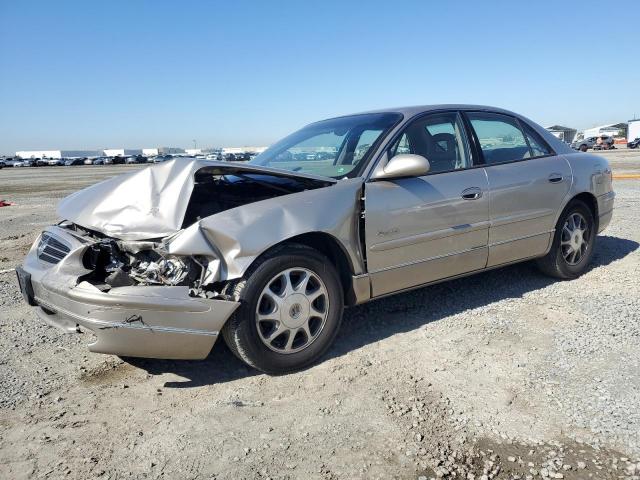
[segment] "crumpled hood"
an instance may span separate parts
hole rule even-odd
[[[335,183],[331,178],[293,172],[247,164],[237,164],[225,162],[200,160],[188,158],[179,158],[173,160],[149,166],[140,170],[111,178],[77,192],[63,199],[58,205],[57,212],[60,217],[83,227],[100,232],[108,236],[124,240],[139,240],[165,237],[181,229],[185,214],[195,182],[194,175],[199,169],[206,168],[213,174],[260,173],[284,177],[303,178]]]

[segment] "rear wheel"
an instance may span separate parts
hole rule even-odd
[[[223,329],[223,336],[230,349],[242,360],[251,366],[267,373],[278,374],[302,369],[314,362],[326,351],[333,341],[341,323],[343,308],[343,293],[338,274],[328,259],[315,250],[301,245],[295,245],[280,249],[262,259],[251,270],[245,279],[232,286],[233,294],[240,299],[241,305]]]
[[[579,150],[583,152],[586,152],[588,150],[587,146],[583,144],[583,145],[580,146]]]
[[[573,200],[565,209],[560,217],[556,226],[552,247],[546,256],[537,260],[538,267],[545,273],[556,278],[571,279],[580,276],[586,269],[592,257],[596,239],[595,222],[593,214],[586,204],[578,200]]]

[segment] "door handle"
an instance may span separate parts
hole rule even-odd
[[[563,177],[561,174],[557,173],[553,173],[549,175],[548,180],[551,183],[559,183],[563,181]]]
[[[481,189],[477,187],[471,187],[473,188],[468,188],[463,191],[462,190],[461,196],[463,199],[468,200],[475,200],[481,198],[483,194]]]

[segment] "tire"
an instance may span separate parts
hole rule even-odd
[[[582,152],[586,152],[588,149],[589,148],[585,145],[581,145],[579,148],[580,151]]]
[[[333,342],[341,324],[344,305],[342,286],[336,269],[327,258],[314,249],[299,244],[287,244],[262,257],[239,282],[229,285],[225,292],[239,299],[240,305],[234,314],[226,323],[222,333],[226,343],[235,355],[250,366],[269,374],[283,374],[308,367],[323,355]],[[274,293],[274,286],[289,285],[289,291],[284,286],[282,293]],[[309,318],[303,326],[295,325],[306,316]],[[305,274],[308,282],[302,291],[302,279]],[[317,308],[323,312],[320,316],[314,316]],[[315,295],[320,295],[312,302],[308,300]],[[261,320],[272,315],[275,319]],[[277,334],[280,329],[286,329],[281,333]],[[293,340],[289,340],[293,332]]]
[[[537,265],[542,272],[550,276],[561,279],[573,279],[578,277],[585,271],[591,260],[595,246],[597,233],[595,221],[592,211],[584,202],[577,200],[572,200],[560,216],[556,226],[552,246],[547,255],[537,260]],[[581,217],[585,223],[584,233],[578,236],[586,242],[585,250],[578,255],[575,245],[582,245],[573,236],[568,234],[572,225],[571,221]]]

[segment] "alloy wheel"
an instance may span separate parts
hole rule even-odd
[[[268,348],[278,353],[289,354],[298,352],[308,347],[319,336],[325,325],[329,310],[329,297],[327,289],[321,278],[314,272],[305,268],[291,268],[280,272],[269,280],[260,295],[256,309],[256,324],[259,337]]]
[[[574,212],[567,219],[564,224],[561,236],[561,243],[562,255],[567,264],[574,266],[578,264],[584,257],[589,247],[589,226],[586,220],[580,213]]]

